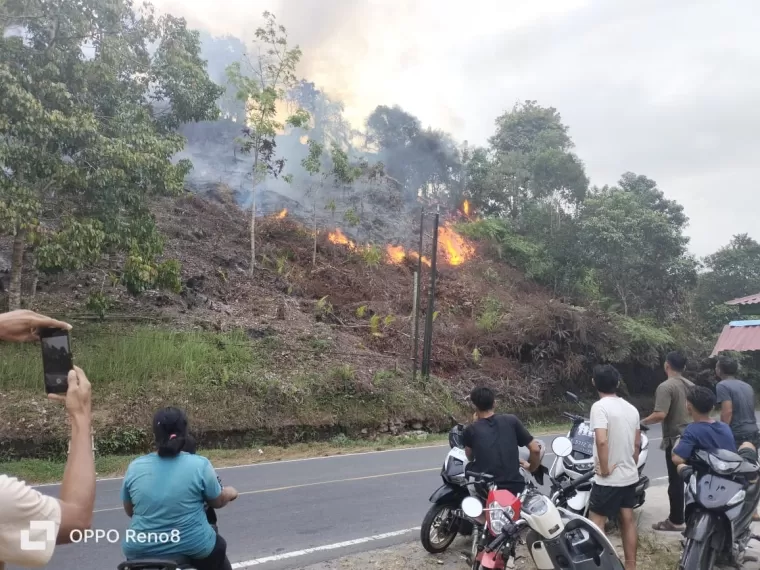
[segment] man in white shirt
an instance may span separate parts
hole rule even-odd
[[[639,477],[637,466],[641,445],[640,417],[637,409],[616,394],[620,381],[620,373],[611,365],[596,366],[593,372],[593,383],[601,398],[591,407],[590,420],[595,439],[594,452],[596,472],[589,502],[589,517],[602,531],[608,519],[613,518],[619,514],[622,534],[626,570],[636,570],[637,531],[633,511],[636,499],[635,490]]]
[[[0,570],[4,570],[6,563],[27,567],[41,567],[47,565],[51,558],[56,544],[70,543],[71,531],[90,529],[95,495],[95,471],[91,437],[91,386],[83,371],[76,367],[69,373],[68,382],[69,386],[66,396],[50,394],[49,399],[65,402],[72,429],[69,454],[58,499],[42,494],[15,478],[0,474]],[[0,315],[0,340],[7,342],[27,342],[39,340],[39,329],[46,328],[72,329],[70,325],[29,311],[14,311]]]

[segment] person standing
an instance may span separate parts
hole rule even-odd
[[[603,533],[607,520],[620,516],[626,570],[636,570],[637,529],[633,512],[636,502],[636,488],[639,478],[637,465],[641,447],[640,415],[636,408],[617,394],[620,378],[619,372],[611,365],[596,366],[593,372],[593,383],[599,394],[599,400],[592,405],[590,412],[591,427],[594,432],[594,456],[596,471],[589,502],[590,518]]]
[[[665,452],[665,459],[668,475],[668,492],[670,507],[669,518],[652,525],[654,530],[662,531],[681,532],[684,528],[684,484],[672,459],[672,451],[686,426],[691,422],[687,409],[687,393],[695,385],[682,376],[688,359],[679,352],[671,352],[667,355],[664,367],[667,377],[656,389],[654,412],[641,422],[645,425],[662,423],[662,438],[661,447]]]
[[[727,356],[720,356],[717,361],[715,371],[717,376],[720,380],[716,387],[717,402],[720,406],[720,418],[722,423],[729,424],[737,449],[745,442],[751,443],[756,449],[760,447],[760,435],[755,414],[755,394],[751,385],[737,378],[739,367],[736,360]],[[752,520],[760,522],[760,517],[756,512]]]

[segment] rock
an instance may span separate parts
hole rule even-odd
[[[422,430],[423,428],[423,427],[422,423],[418,422],[417,422],[413,424],[412,424],[411,428],[416,431]]]
[[[361,430],[361,434],[363,435],[367,435],[368,434],[368,430],[369,429],[365,428]]]

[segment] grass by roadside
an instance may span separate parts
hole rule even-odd
[[[209,458],[216,467],[220,467],[307,458],[416,447],[443,444],[447,442],[447,434],[423,434],[418,435],[384,436],[374,440],[351,439],[339,436],[328,441],[297,444],[286,447],[266,446],[241,449],[201,449],[199,453]],[[62,479],[65,464],[65,460],[31,459],[23,459],[15,461],[0,462],[0,473],[10,475],[34,484],[56,482]],[[129,464],[138,455],[96,455],[96,471],[99,478],[115,477],[123,474]],[[563,424],[541,423],[529,424],[530,431],[538,438],[542,435],[562,433],[568,428]]]

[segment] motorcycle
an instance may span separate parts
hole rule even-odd
[[[528,529],[525,539],[530,554],[538,570],[579,570],[587,568],[597,570],[624,570],[624,566],[618,557],[613,546],[601,530],[590,521],[568,509],[568,501],[574,497],[578,488],[590,481],[593,476],[593,471],[565,483],[553,482],[556,489],[550,500],[531,484],[516,500],[519,505],[519,519],[513,502],[512,507],[516,516],[505,522],[500,535],[485,547],[478,570],[485,568],[504,568],[502,560],[514,555],[514,547],[524,529]],[[572,442],[567,437],[555,438],[552,447],[556,456],[566,457],[572,453]],[[469,518],[479,517],[484,509],[476,499],[468,498],[463,501],[462,509]],[[493,559],[493,565],[487,565]]]
[[[468,462],[465,452],[463,443],[464,425],[452,417],[454,425],[449,432],[449,439],[450,450],[445,458],[441,472],[443,483],[431,496],[429,500],[432,504],[424,517],[421,527],[420,536],[423,547],[431,554],[439,554],[445,551],[451,544],[458,534],[468,535],[472,534],[473,526],[471,522],[459,516],[458,508],[464,498],[469,495],[465,473],[465,467]]]
[[[426,551],[432,554],[439,554],[447,550],[458,534],[465,536],[471,536],[475,527],[470,519],[463,517],[460,507],[462,500],[470,495],[467,477],[465,470],[469,461],[465,453],[463,440],[465,425],[450,417],[454,425],[450,430],[448,439],[450,447],[440,472],[443,483],[429,498],[431,505],[422,522],[420,532],[421,542]],[[522,446],[519,450],[520,460],[527,461],[531,452]],[[475,487],[483,504],[487,498],[488,490]],[[544,444],[539,440],[542,460],[544,453]],[[529,476],[523,473],[526,480]],[[474,542],[478,540],[477,533]]]
[[[684,544],[678,570],[705,570],[713,568],[717,560],[720,564],[742,567],[750,539],[760,539],[752,534],[751,528],[752,518],[760,500],[760,467],[737,454],[726,450],[710,452],[699,449],[681,474],[686,484],[686,524]]]
[[[552,492],[557,491],[557,485],[583,477],[594,470],[593,450],[594,442],[594,435],[590,425],[590,420],[582,416],[563,411],[563,416],[571,421],[572,425],[566,437],[571,441],[572,447],[571,453],[565,457],[556,456],[550,469],[550,477],[554,482]],[[650,428],[641,425],[641,450],[638,462],[639,479],[636,489],[636,504],[634,508],[639,508],[644,504],[647,490],[650,484],[649,478],[642,474],[648,458],[649,440],[645,433]],[[587,516],[591,489],[590,481],[578,488],[576,493],[568,503],[568,509],[582,516]],[[568,391],[565,397],[570,401],[577,404],[582,408],[578,396]]]

